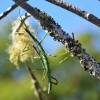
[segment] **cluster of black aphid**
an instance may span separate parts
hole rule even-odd
[[[98,77],[99,79],[100,77],[100,63],[96,62],[96,60],[88,54],[87,54],[85,49],[83,48],[82,47],[80,43],[79,43],[77,39],[75,42],[75,40],[71,38],[67,38],[65,39],[65,43],[67,50],[69,50],[72,54],[72,55],[78,58],[80,62],[81,66],[83,66],[85,70],[85,71],[89,71],[91,75],[94,75]]]
[[[85,71],[89,71],[91,75],[94,75],[98,77],[99,79],[100,77],[100,63],[96,62],[96,60],[88,54],[87,54],[85,49],[81,47],[81,45],[82,44],[78,43],[78,40],[74,41],[76,40],[72,41],[74,40],[70,38],[66,38],[65,42],[67,43],[65,43],[67,50],[69,50],[72,54],[72,55],[78,58],[80,62],[81,66],[83,66],[85,70]]]
[[[99,79],[100,77],[100,63],[96,62],[96,60],[88,54],[87,54],[85,49],[81,47],[81,44],[77,41],[79,40],[76,40],[71,37],[70,37],[68,33],[66,35],[66,32],[62,30],[61,26],[57,23],[56,23],[52,17],[44,12],[43,12],[40,10],[36,8],[33,9],[37,10],[38,14],[39,14],[39,18],[38,21],[40,22],[41,26],[44,30],[47,30],[50,35],[51,36],[55,39],[53,40],[58,40],[58,41],[63,43],[66,47],[66,49],[70,51],[72,54],[74,56],[78,58],[80,62],[81,66],[83,66],[85,70],[85,71],[89,71],[91,75],[94,75],[98,77]]]

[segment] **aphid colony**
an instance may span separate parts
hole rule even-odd
[[[74,39],[70,36],[69,35],[69,34],[62,30],[60,25],[54,21],[54,19],[52,17],[45,13],[35,7],[36,8],[32,8],[36,11],[36,15],[40,17],[37,17],[37,19],[39,22],[42,28],[46,30],[49,34],[51,36],[55,39],[53,40],[58,40],[58,41],[63,43],[66,47],[66,49],[70,51],[72,54],[74,56],[78,58],[80,63],[83,68],[84,66],[85,71],[89,71],[91,75],[94,75],[98,77],[99,79],[100,77],[100,63],[99,63],[92,57],[88,54],[86,53],[85,49],[80,46],[82,45],[78,42],[79,41]]]

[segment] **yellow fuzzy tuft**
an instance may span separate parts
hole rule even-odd
[[[13,23],[12,32],[10,35],[11,39],[12,39],[12,43],[9,47],[7,51],[8,53],[9,55],[10,53],[10,58],[9,58],[11,62],[12,63],[16,65],[17,67],[18,65],[18,61],[24,62],[24,61],[32,59],[30,60],[33,61],[34,53],[33,45],[33,41],[31,37],[26,32],[23,27],[20,27],[17,31],[16,33],[16,28],[17,30],[18,26],[21,22],[19,19]],[[32,32],[34,31],[30,28],[32,27],[28,27],[31,32]],[[25,21],[26,25],[28,25],[28,22]]]

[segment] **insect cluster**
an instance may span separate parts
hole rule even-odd
[[[78,40],[73,39],[68,33],[66,35],[66,32],[62,30],[61,26],[57,23],[55,22],[53,18],[44,12],[41,11],[35,7],[36,8],[34,8],[37,14],[37,16],[40,16],[38,17],[37,18],[37,19],[39,22],[42,28],[46,30],[49,34],[51,36],[55,39],[53,40],[58,40],[58,41],[63,43],[66,47],[66,49],[70,51],[72,54],[74,56],[78,58],[80,63],[83,68],[84,66],[85,71],[89,71],[91,75],[94,75],[98,77],[99,79],[100,77],[100,63],[99,63],[92,57],[88,54],[87,54],[85,49],[83,48],[82,47],[80,43],[79,44]]]

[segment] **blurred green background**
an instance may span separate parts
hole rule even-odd
[[[67,54],[53,58],[54,57],[49,57],[51,60],[57,64],[67,56],[68,56],[68,59],[67,59],[59,65],[58,66],[54,65],[51,61],[50,65],[52,72],[52,76],[54,76],[58,81],[59,82],[57,86],[53,86],[53,87],[49,95],[52,99],[53,100],[100,100],[100,94],[99,96],[100,88],[100,82],[98,78],[93,76],[89,75],[89,73],[84,71],[84,70],[80,65],[78,60],[74,57],[70,57],[70,53],[67,53]],[[31,87],[32,85],[30,77],[28,73],[24,64],[22,63],[20,63],[20,69],[18,70],[14,65],[10,63],[9,59],[9,55],[7,54],[6,50],[9,44],[11,44],[11,42],[9,39],[9,35],[11,32],[11,22],[8,20],[6,20],[2,25],[0,28],[0,100],[38,100],[34,94],[34,90]],[[93,34],[92,30],[89,30],[81,31],[81,29],[77,36],[74,37],[79,40],[82,45],[90,55],[91,55],[98,61],[100,61],[99,59],[100,57],[100,51],[99,53],[100,48],[99,44],[100,40],[100,35],[98,34],[99,35],[95,35],[100,32],[96,31]],[[60,54],[66,51],[64,46],[62,46],[59,42],[57,48],[55,48],[53,47],[51,52],[47,49],[51,47],[49,46],[48,48],[48,41],[47,41],[49,38],[49,45],[50,43],[50,38],[49,36],[42,42],[43,46],[46,50],[46,52],[48,52],[54,55]],[[42,75],[43,71],[38,71],[34,73],[36,76],[42,88],[47,88],[47,79],[44,80],[46,81],[42,81]],[[34,63],[30,63],[31,66],[33,70],[37,68],[37,67],[40,68],[42,67],[40,60],[34,60]],[[40,35],[40,39],[42,38],[44,34],[41,36],[42,33],[46,33],[42,30],[41,29],[39,33]],[[54,42],[52,39],[51,45],[53,45],[53,41]]]

